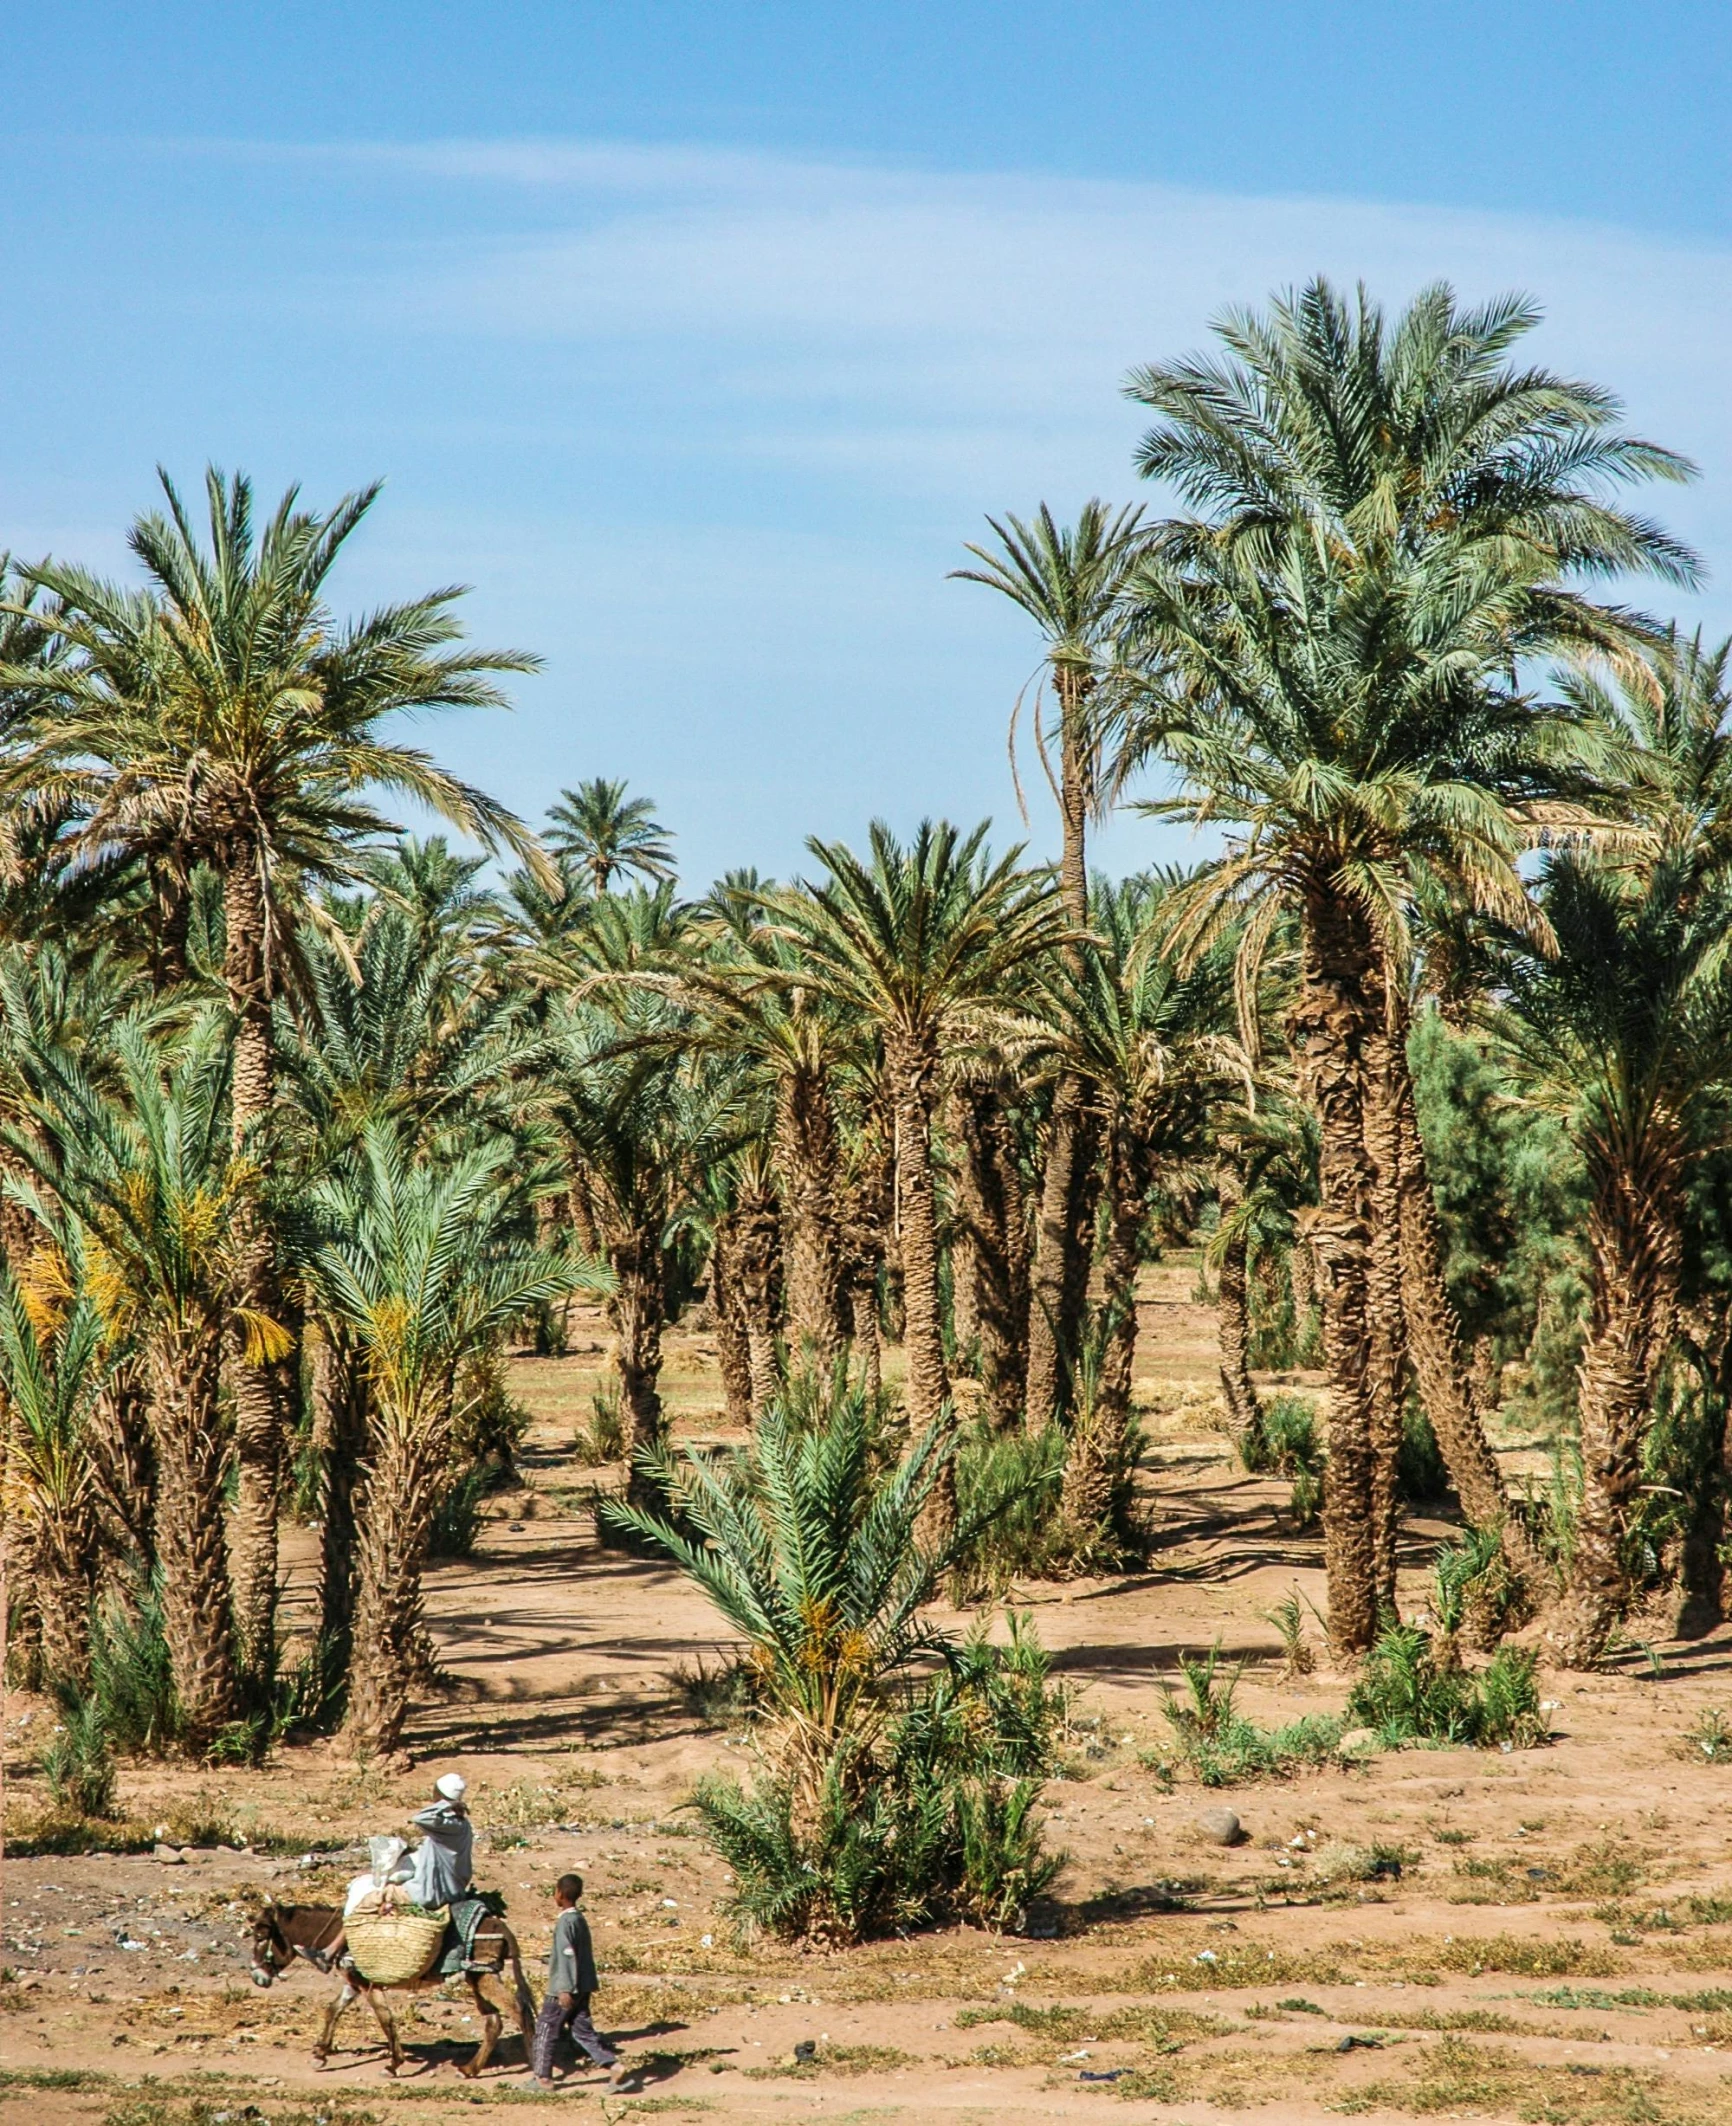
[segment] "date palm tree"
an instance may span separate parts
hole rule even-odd
[[[1404,1249],[1403,1215],[1424,1219],[1430,1192],[1399,1187],[1401,1023],[1414,903],[1427,889],[1518,926],[1531,919],[1516,860],[1543,820],[1588,820],[1590,753],[1573,709],[1535,707],[1513,675],[1556,652],[1629,644],[1632,626],[1565,580],[1639,568],[1687,581],[1693,564],[1679,545],[1608,498],[1631,479],[1686,476],[1682,459],[1621,432],[1608,394],[1506,359],[1537,313],[1518,299],[1464,312],[1446,287],[1426,289],[1392,325],[1364,292],[1352,303],[1319,280],[1261,316],[1233,312],[1217,327],[1228,354],[1138,370],[1126,388],[1160,416],[1140,452],[1144,473],[1170,481],[1200,513],[1158,528],[1127,586],[1129,650],[1148,675],[1149,703],[1119,762],[1121,772],[1158,753],[1178,776],[1181,794],[1150,809],[1218,822],[1229,834],[1228,854],[1193,903],[1193,942],[1239,920],[1248,970],[1287,910],[1299,917],[1302,979],[1289,1022],[1304,1092],[1322,1128],[1320,1201],[1312,1236],[1323,1274],[1332,1449],[1325,1514],[1333,1646],[1345,1658],[1369,1646],[1377,1622],[1377,1498],[1392,1499],[1393,1393],[1409,1328],[1400,1305],[1403,1271],[1427,1267]],[[1467,1397],[1431,1405],[1441,1446],[1470,1513],[1486,1507],[1515,1535],[1501,1498],[1480,1500],[1489,1459],[1482,1433],[1451,1428]]]
[[[1561,1666],[1597,1667],[1630,1589],[1625,1543],[1643,1477],[1642,1450],[1658,1361],[1671,1339],[1683,1255],[1687,1192],[1693,1161],[1728,1141],[1726,1056],[1732,1037],[1732,973],[1724,953],[1732,896],[1725,881],[1704,881],[1687,851],[1673,850],[1649,866],[1622,865],[1572,851],[1552,858],[1541,892],[1555,951],[1517,954],[1504,1021],[1532,1099],[1565,1117],[1588,1174],[1591,1307],[1578,1379],[1582,1480],[1568,1583],[1546,1632]]]
[[[1073,930],[1081,934],[1088,921],[1087,825],[1105,799],[1104,750],[1111,718],[1099,699],[1103,670],[1110,670],[1119,596],[1142,537],[1142,510],[1136,506],[1113,512],[1099,499],[1089,500],[1072,527],[1061,527],[1043,502],[1032,521],[988,519],[996,544],[967,547],[980,565],[951,573],[1001,592],[1034,620],[1046,642],[1041,693],[1050,685],[1059,770],[1052,776],[1043,698],[1034,709],[1037,745],[1058,799],[1063,833],[1059,877],[1062,901]],[[1069,1402],[1069,1374],[1079,1350],[1092,1218],[1093,1145],[1088,1134],[1084,1090],[1079,1080],[1065,1073],[1054,1088],[1030,1282],[1026,1399],[1029,1424],[1043,1426]],[[1072,974],[1081,970],[1072,946]]]
[[[861,1017],[881,1038],[895,1127],[895,1222],[903,1273],[909,1417],[920,1430],[939,1420],[948,1392],[942,1331],[932,1126],[945,1051],[981,1022],[1006,1011],[1013,983],[1068,941],[1069,927],[1051,874],[1020,870],[1020,847],[995,860],[987,854],[985,824],[964,837],[951,824],[926,821],[905,847],[882,821],[870,828],[870,856],[864,860],[842,845],[814,839],[807,844],[828,875],[801,893],[780,893],[769,903],[774,918],[801,955],[811,989]]]
[[[1198,1191],[1214,1108],[1249,1076],[1249,1064],[1234,1036],[1231,951],[1221,948],[1188,960],[1172,949],[1170,910],[1185,880],[1179,874],[1157,874],[1114,885],[1096,882],[1080,982],[1062,969],[1053,980],[1051,1059],[1083,1079],[1098,1115],[1105,1171],[1103,1243],[1090,1394],[1079,1411],[1066,1461],[1063,1507],[1069,1525],[1081,1533],[1101,1528],[1124,1452],[1137,1334],[1136,1280],[1158,1185],[1175,1200]]]
[[[0,1385],[4,1386],[9,1424],[3,1482],[7,1524],[24,1535],[23,1569],[40,1624],[44,1665],[50,1684],[85,1682],[89,1655],[89,1617],[98,1545],[100,1398],[116,1361],[115,1348],[77,1268],[58,1248],[43,1246],[22,1281],[7,1272],[0,1280]]]
[[[108,1334],[136,1348],[157,1472],[154,1534],[166,1634],[182,1733],[193,1748],[207,1747],[243,1710],[222,1502],[229,1457],[219,1390],[225,1352],[232,1344],[243,1366],[259,1367],[283,1357],[289,1339],[280,1324],[251,1306],[244,1238],[263,1189],[260,1169],[233,1149],[227,1122],[231,1057],[225,1025],[209,1014],[176,1040],[157,1043],[137,1021],[120,1026],[112,1042],[118,1094],[110,1094],[75,1059],[42,1051],[24,1063],[36,1081],[25,1127],[8,1128],[5,1142],[38,1183],[25,1200],[62,1253],[82,1252],[90,1296]]]
[[[407,796],[491,847],[512,847],[534,868],[549,869],[532,836],[500,805],[381,728],[394,715],[503,704],[499,677],[536,667],[524,653],[461,648],[455,589],[441,589],[342,625],[327,604],[330,573],[378,495],[375,484],[318,513],[304,508],[291,488],[262,529],[255,529],[251,481],[208,470],[207,520],[203,535],[165,472],[165,508],[138,517],[127,540],[148,584],[134,592],[71,566],[45,562],[25,572],[56,643],[48,661],[0,667],[0,691],[15,707],[14,743],[0,771],[0,799],[28,803],[67,798],[82,816],[68,855],[133,847],[145,854],[165,892],[184,900],[200,863],[221,877],[225,936],[223,974],[236,1027],[231,1119],[237,1151],[253,1142],[273,1107],[272,1007],[310,888],[357,877],[370,844],[389,829],[372,793]],[[240,1477],[235,1516],[236,1601],[247,1659],[263,1669],[272,1657],[278,1511],[288,1383],[282,1371],[235,1364],[231,1386]],[[247,1305],[274,1318],[281,1311],[274,1239],[243,1206]]]
[[[627,799],[625,782],[596,778],[564,791],[548,812],[547,844],[561,863],[586,880],[589,892],[597,897],[610,891],[618,878],[632,877],[653,883],[672,879],[675,875],[671,833],[653,818],[654,801],[647,798]]]
[[[317,1183],[311,1209],[326,1231],[308,1272],[325,1308],[342,1322],[364,1357],[368,1376],[367,1465],[359,1525],[358,1589],[344,1735],[358,1755],[394,1751],[406,1718],[422,1620],[421,1582],[433,1512],[446,1476],[464,1361],[492,1346],[514,1320],[580,1286],[604,1282],[596,1266],[541,1250],[519,1239],[527,1209],[510,1141],[496,1139],[446,1160],[418,1158],[404,1131],[381,1118],[364,1126],[352,1159]]]

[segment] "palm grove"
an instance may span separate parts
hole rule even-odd
[[[388,1752],[435,1667],[419,1595],[430,1547],[514,1438],[507,1341],[557,1348],[567,1300],[587,1291],[610,1311],[615,1382],[595,1432],[629,1474],[604,1533],[671,1549],[789,1684],[778,1773],[785,1825],[848,1827],[883,1753],[936,1748],[942,1704],[885,1725],[932,1641],[919,1619],[932,1591],[1112,1565],[1159,1539],[1134,1503],[1136,1278],[1162,1246],[1201,1241],[1219,1306],[1223,1417],[1248,1465],[1289,1468],[1300,1519],[1320,1505],[1333,1656],[1353,1664],[1396,1623],[1395,1542],[1404,1495],[1447,1482],[1498,1589],[1480,1638],[1535,1620],[1556,1663],[1592,1667],[1633,1605],[1665,1598],[1697,1626],[1721,1614],[1731,1364],[1732,781],[1725,658],[1632,603],[1631,586],[1690,586],[1694,558],[1632,502],[1687,463],[1626,433],[1608,393],[1518,361],[1534,309],[1426,291],[1397,317],[1321,284],[1222,323],[1208,355],[1136,370],[1126,388],[1151,416],[1137,466],[1175,506],[994,520],[957,575],[1009,601],[1030,633],[1034,737],[1063,821],[1056,868],[944,823],[811,847],[808,875],[784,884],[739,871],[688,899],[650,805],[599,779],[563,794],[540,837],[397,734],[418,714],[492,706],[533,658],[469,646],[448,589],[342,622],[327,580],[375,495],[255,519],[247,482],[211,474],[202,513],[173,490],[131,529],[137,588],[55,562],[9,567],[0,630],[5,843],[0,874],[0,1350],[14,1659],[108,1743],[248,1756],[292,1721]],[[733,1472],[670,1456],[659,1380],[664,1329],[694,1305],[713,1321],[729,1414],[757,1443]],[[1087,869],[1089,827],[1117,804],[1209,827],[1215,860],[1111,883]],[[1006,1660],[950,1647],[949,1689],[984,1691],[1000,1733],[1040,1697],[1039,1662],[1021,1640]],[[319,1624],[305,1644],[278,1626],[278,1529],[292,1513],[320,1531]],[[1500,1472],[1492,1432],[1513,1413],[1555,1440],[1551,1483],[1517,1491]],[[399,797],[433,811],[509,868],[397,834],[379,808]],[[1258,1391],[1251,1368],[1321,1367],[1325,1425]],[[1029,1798],[1015,1748],[994,1761],[999,1832]],[[742,1854],[763,1829],[711,1791],[712,1826]],[[826,1528],[816,1549],[777,1523],[805,1510]]]

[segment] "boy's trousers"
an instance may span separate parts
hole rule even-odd
[[[590,2014],[590,1996],[586,1994],[572,1995],[573,2005],[569,2010],[562,2007],[559,1994],[549,1991],[541,2006],[535,2029],[533,2045],[533,2070],[542,2079],[550,2078],[556,2048],[561,2036],[567,2033],[597,2066],[610,2068],[617,2064],[618,2054],[595,2030]]]

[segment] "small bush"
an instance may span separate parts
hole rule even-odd
[[[1054,1577],[1066,1568],[1065,1537],[1057,1511],[1064,1475],[1066,1436],[1058,1425],[1036,1432],[1002,1431],[984,1418],[966,1432],[956,1458],[958,1514],[967,1530],[952,1575],[952,1591],[962,1601],[1001,1596],[1016,1579]]]
[[[1412,1625],[1393,1625],[1378,1638],[1349,1697],[1346,1713],[1348,1723],[1374,1728],[1388,1747],[1416,1741],[1463,1745],[1533,1747],[1549,1733],[1539,1705],[1535,1654],[1506,1646],[1477,1677],[1460,1668],[1429,1634]]]
[[[472,1556],[480,1531],[483,1499],[489,1487],[489,1471],[474,1464],[451,1480],[435,1509],[428,1535],[428,1556],[433,1559],[455,1559]]]
[[[1687,1754],[1715,1764],[1732,1764],[1732,1724],[1721,1709],[1706,1709],[1685,1733],[1684,1740]]]
[[[574,1427],[574,1443],[580,1462],[589,1467],[608,1466],[623,1460],[625,1455],[625,1428],[622,1404],[617,1388],[600,1388],[592,1392],[590,1422]]]
[[[459,1380],[452,1440],[453,1460],[458,1463],[490,1463],[496,1471],[509,1473],[531,1424],[530,1412],[508,1392],[505,1353],[493,1347],[473,1354],[464,1364]]]
[[[1517,1598],[1497,1528],[1469,1528],[1458,1543],[1440,1549],[1433,1564],[1432,1609],[1438,1632],[1437,1657],[1446,1664],[1454,1661],[1459,1640],[1485,1647],[1496,1643],[1509,1621]]]
[[[180,1722],[159,1594],[154,1588],[135,1597],[130,1605],[115,1595],[97,1607],[92,1619],[88,1702],[95,1707],[109,1748],[122,1754],[163,1750],[179,1738]]]
[[[1294,1477],[1302,1473],[1321,1475],[1325,1459],[1314,1408],[1309,1399],[1292,1395],[1275,1395],[1262,1400],[1256,1423],[1248,1428],[1238,1445],[1241,1462],[1248,1473]]]
[[[1306,1636],[1303,1601],[1296,1588],[1264,1616],[1279,1632],[1282,1645],[1284,1675],[1290,1680],[1296,1680],[1311,1673],[1315,1664],[1314,1651]]]
[[[52,1800],[57,1806],[87,1818],[112,1817],[116,1786],[116,1771],[99,1703],[69,1694],[62,1700],[62,1723],[42,1762]]]
[[[714,1668],[708,1667],[701,1653],[691,1666],[678,1665],[672,1677],[685,1711],[709,1726],[735,1726],[750,1718],[762,1701],[761,1679],[748,1658],[722,1659]]]
[[[1201,1783],[1210,1787],[1234,1784],[1260,1776],[1282,1776],[1329,1759],[1344,1730],[1344,1722],[1332,1716],[1312,1715],[1273,1731],[1263,1731],[1236,1711],[1234,1700],[1240,1669],[1222,1670],[1219,1641],[1205,1657],[1179,1656],[1184,1691],[1167,1696],[1163,1709],[1176,1734],[1182,1758]]]

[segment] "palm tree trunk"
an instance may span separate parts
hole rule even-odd
[[[193,1749],[202,1750],[240,1711],[240,1698],[232,1629],[231,1586],[225,1540],[222,1497],[225,1462],[219,1404],[220,1338],[195,1328],[154,1336],[144,1355],[157,1482],[154,1551],[161,1579],[164,1629],[184,1738]]]
[[[279,1521],[291,1383],[286,1366],[249,1364],[243,1352],[244,1335],[237,1328],[230,1345],[229,1380],[238,1480],[231,1530],[237,1631],[242,1662],[253,1674],[266,1675],[274,1668]],[[258,1154],[257,1133],[272,1111],[274,1065],[266,946],[266,912],[262,885],[256,867],[245,853],[224,875],[225,982],[236,1019],[231,1098],[235,1148]],[[245,1205],[239,1215],[237,1300],[247,1309],[280,1323],[283,1312],[274,1236],[256,1205]]]
[[[1067,1411],[1082,1342],[1092,1229],[1094,1140],[1086,1087],[1080,1078],[1066,1073],[1055,1086],[1039,1207],[1028,1319],[1026,1425],[1037,1431]],[[1060,804],[1062,828],[1060,895],[1068,920],[1080,937],[1088,925],[1086,826],[1089,801],[1085,720],[1090,683],[1087,674],[1056,666],[1054,676],[1060,711]],[[1073,973],[1082,973],[1082,945],[1074,943],[1066,949]]]
[[[903,1037],[894,1043],[887,1057],[895,1115],[896,1216],[905,1312],[906,1408],[911,1428],[917,1436],[942,1419],[948,1395],[941,1311],[935,1189],[931,1150],[931,1116],[937,1060],[928,1044]],[[947,1538],[955,1523],[956,1503],[954,1457],[950,1458],[921,1515],[920,1537],[930,1547]]]
[[[821,1363],[829,1363],[843,1339],[842,1302],[842,1249],[837,1219],[839,1161],[834,1113],[823,1073],[797,1070],[783,1080],[777,1115],[777,1152],[782,1181],[785,1224],[785,1294],[788,1337],[796,1357],[810,1348]]]
[[[958,1213],[967,1244],[965,1265],[956,1269],[957,1343],[962,1346],[964,1320],[970,1320],[988,1409],[997,1425],[1007,1428],[1023,1405],[1027,1366],[1028,1260],[1022,1186],[1010,1140],[1002,1087],[992,1082],[960,1087],[955,1097],[956,1130],[964,1153],[958,1184]],[[968,1305],[963,1302],[964,1266],[968,1273]]]
[[[325,1675],[334,1687],[348,1674],[352,1653],[356,1591],[357,1501],[363,1478],[368,1436],[366,1378],[352,1348],[321,1326],[310,1338],[313,1443],[320,1460],[321,1522],[319,1649]]]
[[[1499,1527],[1510,1573],[1528,1591],[1538,1586],[1543,1569],[1523,1520],[1512,1511],[1499,1466],[1472,1396],[1463,1365],[1458,1324],[1445,1281],[1443,1239],[1417,1119],[1412,1078],[1403,1053],[1387,1082],[1395,1103],[1399,1143],[1401,1268],[1408,1343],[1420,1394],[1465,1518],[1476,1528]]]
[[[423,1664],[423,1577],[428,1539],[444,1464],[444,1424],[377,1423],[359,1520],[357,1603],[343,1738],[357,1759],[386,1754],[398,1747],[416,1676]]]
[[[1247,1443],[1259,1423],[1260,1409],[1249,1365],[1248,1240],[1242,1226],[1228,1231],[1218,1269],[1217,1325],[1219,1373],[1225,1410],[1235,1444]],[[1231,1162],[1223,1160],[1218,1168],[1217,1185],[1223,1223],[1229,1223],[1243,1198],[1238,1175]]]
[[[103,1540],[108,1549],[145,1572],[152,1557],[156,1483],[154,1452],[145,1400],[141,1393],[136,1362],[130,1359],[112,1376],[97,1399],[92,1418],[92,1465],[96,1475]]]
[[[1114,1483],[1123,1461],[1130,1410],[1137,1331],[1136,1287],[1148,1184],[1147,1162],[1123,1121],[1114,1126],[1109,1140],[1110,1222],[1102,1268],[1100,1356],[1092,1393],[1079,1397],[1065,1465],[1060,1512],[1074,1539],[1107,1534]]]
[[[711,1256],[711,1305],[715,1317],[718,1359],[723,1385],[725,1418],[731,1426],[747,1427],[752,1423],[753,1405],[749,1341],[741,1308],[735,1293],[730,1261],[730,1213],[716,1219]]]
[[[1391,1027],[1389,1007],[1365,1038],[1365,1146],[1371,1167],[1371,1220],[1367,1272],[1368,1378],[1372,1456],[1371,1492],[1374,1596],[1379,1616],[1397,1617],[1397,1552],[1400,1518],[1399,1465],[1408,1374],[1400,1225],[1400,1135],[1394,1079],[1407,1077],[1401,1039]]]
[[[1328,1463],[1324,1491],[1324,1540],[1331,1650],[1337,1660],[1346,1663],[1371,1646],[1377,1626],[1373,1517],[1374,1454],[1369,1373],[1371,1353],[1367,1292],[1373,1174],[1364,1141],[1364,1046],[1374,1013],[1383,1010],[1380,989],[1369,980],[1377,961],[1364,916],[1324,886],[1308,894],[1304,906],[1302,978],[1291,1027],[1302,1087],[1321,1125],[1320,1203],[1309,1224],[1322,1295],[1324,1356],[1330,1391]]]
[[[776,1331],[781,1270],[781,1227],[776,1202],[769,1190],[743,1184],[737,1205],[730,1215],[730,1276],[745,1335],[752,1419],[756,1423],[780,1391],[780,1375]]]
[[[1629,1598],[1623,1543],[1641,1479],[1642,1444],[1649,1411],[1653,1324],[1675,1286],[1680,1235],[1670,1188],[1649,1185],[1627,1168],[1599,1173],[1588,1228],[1593,1288],[1590,1325],[1580,1369],[1579,1406],[1582,1488],[1569,1581],[1544,1633],[1554,1661],[1564,1668],[1588,1670],[1598,1666],[1614,1625]]]
[[[607,1304],[616,1342],[615,1359],[619,1380],[625,1453],[634,1487],[640,1484],[635,1458],[644,1450],[660,1444],[666,1431],[659,1389],[665,1305],[660,1251],[653,1236],[636,1235],[614,1243],[608,1252],[616,1283]]]
[[[92,1592],[85,1537],[78,1529],[56,1519],[41,1527],[20,1562],[35,1599],[40,1627],[43,1668],[50,1687],[59,1682],[81,1687],[88,1681],[90,1661],[90,1611]]]

